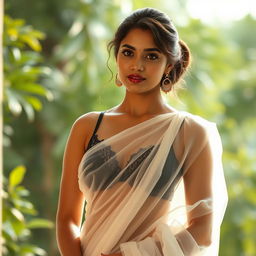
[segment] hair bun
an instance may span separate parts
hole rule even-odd
[[[179,60],[175,63],[173,69],[170,71],[169,76],[170,79],[173,85],[177,83],[182,77],[189,66],[190,64],[191,58],[190,51],[188,47],[184,41],[180,40],[179,39],[179,43],[181,52],[181,56]]]
[[[191,56],[190,51],[187,45],[184,41],[180,40],[179,39],[179,44],[181,48],[181,57],[180,61],[182,64],[183,68],[187,69],[186,68],[190,65],[191,60]]]

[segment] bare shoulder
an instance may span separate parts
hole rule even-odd
[[[74,122],[71,129],[70,134],[70,138],[82,145],[83,145],[83,148],[86,148],[88,143],[89,139],[91,136],[95,127],[97,120],[99,116],[100,112],[89,112],[77,118]]]
[[[94,127],[97,120],[99,116],[100,112],[91,112],[84,114],[77,118],[73,124],[73,127],[77,129],[84,129],[89,130],[93,128]]]

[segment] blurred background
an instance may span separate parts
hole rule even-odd
[[[176,25],[181,39],[187,43],[192,51],[193,61],[191,69],[185,78],[184,89],[179,92],[179,98],[167,95],[166,99],[172,106],[201,116],[217,123],[222,138],[224,150],[223,161],[229,196],[229,203],[222,227],[220,250],[220,256],[256,256],[256,120],[256,5],[253,0],[209,0],[160,0],[156,1],[136,0],[46,0],[42,1],[26,0],[7,0],[5,4],[4,33],[4,106],[4,190],[3,221],[4,255],[47,255],[52,256],[59,255],[55,235],[55,220],[64,147],[72,124],[80,115],[93,110],[101,111],[120,103],[124,94],[123,89],[117,88],[107,67],[108,54],[106,46],[120,22],[135,9],[145,7],[155,7],[167,13]],[[108,62],[115,76],[115,64],[112,56]]]

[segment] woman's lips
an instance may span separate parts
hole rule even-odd
[[[139,83],[145,80],[146,79],[141,76],[136,74],[132,74],[128,76],[128,79],[133,83]]]

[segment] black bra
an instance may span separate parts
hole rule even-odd
[[[154,188],[151,192],[150,196],[156,196],[162,188],[171,177],[176,169],[178,167],[179,163],[175,155],[173,147],[171,147],[164,166],[160,177]],[[144,160],[150,153],[154,146],[152,146],[146,149],[139,149],[139,151],[133,154],[128,162],[127,167],[123,175],[120,177],[119,182],[125,182],[134,172],[142,163]],[[115,152],[111,148],[111,146],[108,146],[103,149],[105,151],[100,150],[95,152],[97,156],[97,161],[91,162],[88,158],[88,161],[85,161],[84,165],[87,175],[91,171],[105,163],[108,162],[108,159],[114,156]],[[118,174],[121,169],[119,165],[117,160],[111,161],[111,166],[107,166],[109,167],[104,170],[108,171],[108,177],[105,183],[106,183],[104,187],[100,186],[102,190],[108,186]],[[100,140],[98,138],[97,131],[103,118],[105,112],[101,112],[99,116],[93,133],[88,143],[87,150],[99,143],[104,141],[104,139]],[[171,185],[162,197],[162,198],[167,200],[170,196],[174,189],[174,187],[183,174],[183,168],[181,168],[178,174],[174,179]],[[97,183],[102,181],[102,174],[94,174],[98,177],[94,177],[94,183],[96,189],[98,187]],[[141,150],[145,151],[141,155]],[[132,183],[135,179],[130,179]],[[89,186],[91,184],[86,184]],[[87,167],[90,166],[90,168]]]

